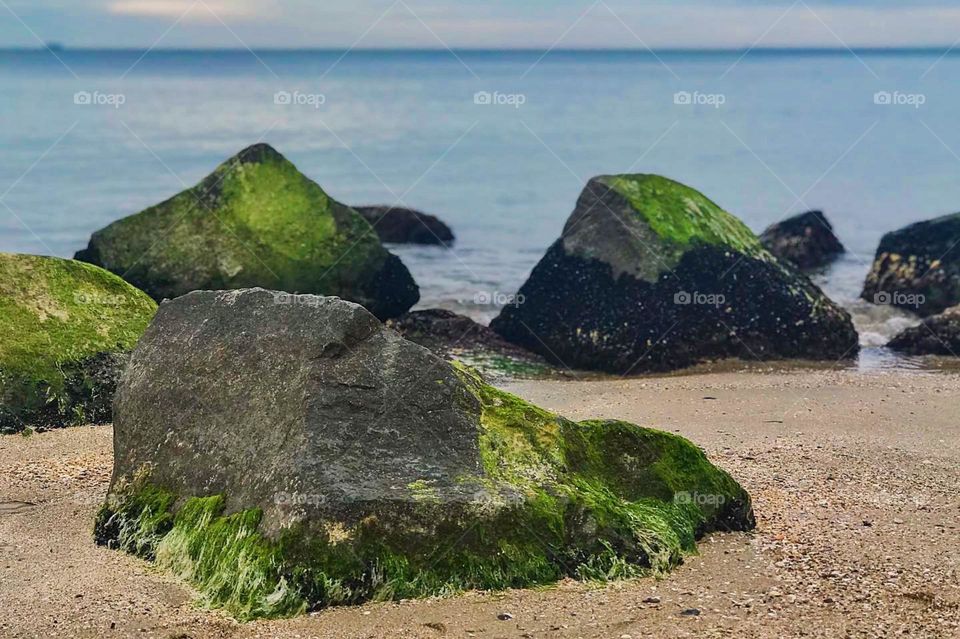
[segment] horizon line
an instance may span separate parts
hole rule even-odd
[[[956,44],[928,45],[814,46],[805,45],[721,47],[569,47],[556,48],[542,47],[329,47],[220,47],[210,46],[182,47],[131,47],[69,46],[52,41],[43,46],[0,46],[0,52],[118,52],[141,53],[145,51],[174,53],[231,52],[295,53],[304,52],[342,53],[346,51],[365,53],[461,53],[577,53],[638,53],[651,54],[674,53],[720,53],[735,54],[747,52],[774,53],[902,53],[916,52],[948,54],[960,52]]]

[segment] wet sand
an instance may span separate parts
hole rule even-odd
[[[84,427],[31,435],[0,436],[0,637],[156,637],[162,639],[230,637],[384,637],[614,637],[960,637],[960,376],[953,374],[862,373],[804,370],[786,373],[727,372],[618,381],[540,381],[509,384],[508,390],[572,418],[612,417],[681,433],[703,447],[715,462],[730,471],[753,495],[759,528],[751,534],[713,534],[701,541],[701,551],[664,580],[647,579],[601,586],[567,581],[548,589],[469,594],[443,599],[381,603],[324,611],[295,619],[240,625],[219,613],[195,608],[190,589],[138,559],[93,545],[92,518],[107,489],[111,464],[111,427]]]

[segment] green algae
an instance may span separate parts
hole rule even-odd
[[[267,537],[261,530],[263,514],[257,508],[227,513],[225,496],[185,496],[178,507],[174,494],[150,485],[148,468],[131,483],[117,486],[97,520],[97,540],[147,557],[197,588],[201,605],[223,608],[240,620],[295,615],[305,610],[334,605],[453,594],[465,591],[547,586],[567,576],[592,582],[663,574],[696,550],[696,539],[707,530],[752,527],[749,497],[729,475],[711,465],[702,452],[684,438],[618,421],[572,422],[486,384],[471,368],[454,363],[465,393],[478,401],[480,469],[459,479],[463,487],[477,490],[474,497],[442,500],[426,478],[409,483],[407,498],[367,504],[359,515],[331,509],[323,518],[292,524]],[[717,498],[706,505],[677,495],[708,495]]]
[[[291,292],[327,294],[356,299],[358,290],[367,290],[389,256],[370,225],[356,212],[331,198],[320,186],[299,172],[295,166],[274,150],[260,144],[227,161],[196,186],[139,213],[117,221],[95,234],[90,248],[77,256],[104,265],[144,289],[155,299],[177,296],[198,288],[231,289],[258,286]]]
[[[698,243],[727,247],[744,255],[762,259],[770,259],[769,255],[753,232],[736,217],[725,211],[701,193],[680,183],[661,176],[641,174],[602,176],[599,181],[624,197],[636,211],[662,240],[687,248]]]
[[[78,395],[88,397],[95,391],[79,369],[85,361],[105,353],[121,353],[131,350],[153,317],[157,306],[149,297],[113,274],[89,264],[52,257],[0,253],[0,332],[4,337],[0,344],[0,429],[17,429],[41,412],[67,423],[84,421],[88,409],[87,402],[77,400]]]

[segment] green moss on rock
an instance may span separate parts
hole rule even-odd
[[[722,529],[746,530],[755,525],[748,495],[727,473],[713,466],[699,449],[681,437],[617,421],[572,422],[486,384],[472,369],[456,364],[456,377],[478,411],[476,417],[480,464],[476,471],[458,477],[465,499],[436,494],[429,479],[414,480],[393,499],[365,503],[361,515],[329,506],[322,517],[295,522],[267,535],[260,509],[225,512],[225,496],[174,495],[150,484],[149,468],[128,485],[117,487],[98,518],[96,539],[146,556],[196,586],[201,604],[224,608],[239,619],[295,615],[307,609],[367,601],[451,594],[472,589],[493,590],[551,584],[566,576],[588,580],[609,580],[664,573],[696,549],[695,540],[706,531]]]
[[[356,211],[336,201],[272,147],[258,143],[224,162],[198,185],[141,212],[115,222],[94,234],[87,249],[77,253],[77,259],[88,261],[121,275],[156,299],[173,298],[198,289],[218,290],[260,286],[292,293],[314,293],[339,296],[362,304],[382,318],[399,315],[415,303],[420,294],[407,269],[382,246],[374,230]]]
[[[99,396],[115,379],[100,379],[111,377],[114,364],[109,357],[132,349],[152,318],[157,306],[150,298],[118,277],[92,265],[51,257],[0,253],[0,377],[0,430],[18,430],[28,423],[45,426],[84,421],[96,416],[112,398]]]
[[[727,212],[701,193],[680,183],[658,175],[634,174],[603,176],[598,180],[624,197],[662,240],[686,247],[699,243],[727,247],[748,256],[759,257],[767,254],[756,235],[736,217]]]

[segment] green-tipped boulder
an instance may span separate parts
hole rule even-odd
[[[490,325],[507,340],[538,353],[560,366],[620,373],[677,369],[705,361],[734,357],[750,360],[801,359],[834,361],[857,355],[859,339],[848,314],[824,295],[807,277],[774,258],[744,224],[696,190],[656,175],[615,175],[592,178],[583,191],[560,239],[553,244],[514,299]]]
[[[145,294],[103,269],[76,261],[42,256],[0,253],[0,360],[0,432],[18,431],[28,427],[38,428],[109,421],[114,390],[127,355],[149,323],[157,305]]]
[[[472,370],[445,362],[422,347],[400,337],[359,306],[338,299],[305,296],[296,304],[277,304],[275,293],[257,289],[225,292],[196,292],[164,303],[135,351],[118,391],[115,420],[115,466],[108,501],[97,516],[97,541],[144,556],[196,586],[202,604],[224,608],[239,619],[289,615],[322,606],[552,583],[566,576],[602,580],[665,572],[696,550],[696,538],[709,531],[751,529],[754,519],[749,496],[730,475],[712,465],[698,448],[682,437],[617,421],[572,422],[488,385]]]
[[[99,265],[123,277],[158,301],[201,289],[232,289],[259,286],[290,292],[335,295],[362,304],[381,319],[398,316],[419,301],[419,289],[400,259],[386,250],[369,224],[355,210],[334,200],[268,144],[256,144],[229,159],[196,186],[142,212],[120,220],[93,234],[87,248],[75,254],[77,259]]]

